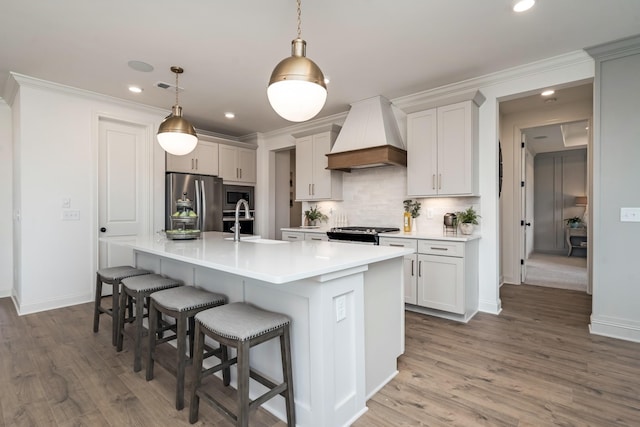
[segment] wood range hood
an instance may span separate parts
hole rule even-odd
[[[351,104],[351,108],[336,141],[327,157],[328,157],[328,169],[349,172],[353,169],[392,165],[406,167],[407,161],[407,155],[404,143],[400,134],[397,120],[391,102],[382,96],[377,96]]]

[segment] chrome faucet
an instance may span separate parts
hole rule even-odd
[[[239,221],[239,216],[241,204],[244,206],[245,214],[245,219],[252,219],[250,214],[248,202],[244,199],[240,199],[236,204],[235,211],[235,221],[234,225],[231,229],[234,233],[234,241],[240,241],[240,231],[241,227]]]

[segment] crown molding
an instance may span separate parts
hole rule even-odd
[[[44,80],[28,76],[13,72],[10,72],[10,76],[8,80],[7,87],[16,86],[15,90],[10,88],[9,91],[14,91],[13,96],[17,93],[18,86],[37,88],[49,90],[54,92],[66,94],[86,99],[120,105],[126,107],[144,111],[154,114],[165,116],[170,113],[170,110],[154,107],[94,92]]]
[[[458,102],[470,97],[477,90],[497,84],[549,71],[587,62],[594,61],[583,49],[550,58],[518,66],[451,84],[405,96],[392,99],[393,104],[407,113],[418,111],[431,108],[437,104],[441,105]]]
[[[640,35],[617,40],[612,42],[591,47],[585,49],[590,56],[599,61],[617,58],[634,54],[640,53]]]

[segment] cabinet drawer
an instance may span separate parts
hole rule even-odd
[[[446,256],[457,257],[464,257],[464,242],[458,242],[434,240],[418,240],[418,252],[422,254],[426,254]]]
[[[305,233],[304,238],[304,240],[309,241],[327,241],[329,240],[327,235],[325,234],[327,233],[321,234],[323,233]]]
[[[282,234],[282,240],[299,241],[305,240],[304,239],[304,233],[289,232],[283,231]]]
[[[379,242],[380,246],[385,246],[402,247],[414,250],[414,252],[417,251],[418,245],[417,240],[413,239],[395,238],[384,237],[380,237]]]

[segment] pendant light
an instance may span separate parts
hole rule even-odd
[[[175,155],[184,155],[190,153],[196,147],[198,140],[195,130],[191,124],[182,117],[182,109],[179,104],[178,95],[178,77],[184,70],[180,67],[172,66],[171,70],[176,76],[176,103],[172,108],[172,113],[161,123],[157,134],[157,138],[160,145],[166,152]]]
[[[297,0],[297,38],[292,41],[292,55],[279,63],[273,71],[269,83],[267,93],[270,104],[277,114],[286,119],[293,122],[300,122],[308,120],[317,115],[324,106],[327,95],[327,90],[323,73],[315,63],[306,57],[306,42],[301,39],[301,1]]]

